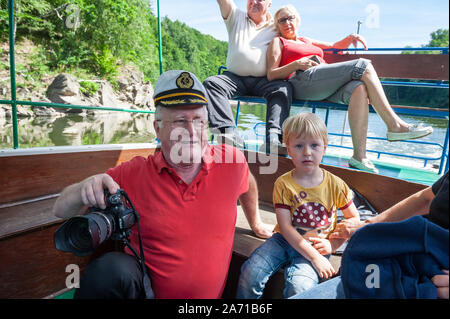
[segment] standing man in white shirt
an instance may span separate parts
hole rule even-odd
[[[229,38],[227,61],[227,71],[220,75],[212,76],[206,79],[204,83],[209,99],[208,109],[211,132],[219,133],[219,141],[230,143],[243,148],[243,141],[238,135],[229,101],[229,99],[236,96],[247,95],[262,96],[267,100],[266,131],[266,137],[265,152],[272,152],[285,153],[286,149],[281,145],[282,135],[281,124],[288,117],[292,100],[292,90],[290,84],[284,80],[268,81],[266,74],[266,54],[267,48],[272,39],[277,35],[269,10],[272,0],[247,0],[247,12],[243,12],[237,8],[233,0],[217,0],[228,32]]]

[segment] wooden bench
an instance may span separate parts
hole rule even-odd
[[[48,152],[21,150],[0,153],[0,166],[2,170],[0,177],[0,183],[3,187],[0,191],[0,298],[42,298],[48,296],[54,296],[65,289],[65,280],[68,275],[65,271],[67,265],[76,264],[82,270],[92,259],[105,252],[115,248],[110,243],[96,250],[93,255],[82,258],[55,250],[53,239],[53,234],[62,221],[54,217],[51,209],[58,193],[65,187],[94,174],[103,172],[110,167],[113,167],[138,155],[147,156],[156,150],[152,148],[102,150],[97,148],[91,149],[80,147],[66,148],[62,147]],[[377,210],[382,210],[427,186],[394,179],[378,175],[335,167],[323,166],[333,173],[339,176],[365,196]],[[277,157],[278,169],[275,174],[260,174],[259,168],[267,163],[267,157],[274,157],[260,153],[256,158],[255,153],[244,151],[248,159],[257,158],[256,162],[249,159],[249,166],[258,183],[260,204],[263,221],[275,225],[275,215],[272,209],[272,197],[273,185],[277,177],[293,168],[291,161],[286,158]],[[264,241],[253,235],[241,211],[237,222],[233,255],[230,268],[228,281],[223,298],[234,298],[240,267],[244,260]],[[265,298],[281,298],[284,280],[282,274],[278,272],[268,284]]]
[[[65,280],[68,275],[65,271],[67,265],[76,264],[82,269],[94,258],[115,248],[113,242],[106,242],[90,256],[81,258],[68,253],[59,252],[54,246],[53,235],[62,222],[51,213],[53,205],[60,191],[65,187],[94,174],[101,173],[137,155],[148,156],[154,149],[145,148],[139,149],[123,149],[110,146],[104,150],[100,147],[68,147],[54,148],[54,151],[44,151],[40,149],[5,151],[0,151],[0,166],[2,170],[0,177],[0,231],[0,298],[42,298],[65,290]]]
[[[343,179],[351,187],[355,189],[365,197],[377,211],[382,212],[408,196],[426,187],[425,185],[405,181],[371,173],[325,165],[320,165],[324,168]],[[249,161],[249,167],[257,181],[259,193],[259,208],[263,222],[273,225],[277,223],[272,203],[273,184],[278,177],[294,168],[291,159],[258,153],[257,158],[252,151],[244,151],[247,159],[256,159],[256,161]],[[262,244],[264,240],[256,237],[250,229],[242,209],[238,205],[238,215],[236,225],[233,253],[227,283],[222,298],[235,298],[238,280],[241,266],[254,250]],[[266,286],[263,297],[269,299],[283,298],[284,280],[283,270],[280,270],[270,279]],[[269,157],[273,161],[277,158],[277,172],[273,174],[260,174],[260,168],[270,164]],[[337,255],[332,255],[329,260],[337,271],[340,267],[341,256]]]
[[[329,63],[342,62],[359,58],[370,59],[379,77],[390,79],[404,79],[448,81],[449,77],[448,58],[448,50],[446,54],[432,54],[428,55],[418,54],[403,55],[397,54],[337,54],[325,53],[325,58]],[[381,176],[372,174],[366,179],[368,173],[342,169],[330,166],[322,165],[328,170],[344,179],[347,183],[369,199],[372,205],[379,211],[385,210],[410,194],[423,189],[423,185],[405,182],[406,188],[401,181]],[[241,265],[249,256],[263,241],[253,235],[240,210],[236,227],[234,251],[230,269],[230,276],[224,294],[224,298],[234,298]],[[253,173],[257,177],[260,200],[260,210],[262,217],[270,223],[276,224],[276,220],[272,205],[272,195],[273,187],[276,177],[293,168],[292,164],[289,159],[279,158],[279,168],[276,175],[259,175],[257,171],[262,163],[250,166]],[[281,298],[284,284],[283,271],[279,271],[268,283],[264,294],[264,298]],[[448,110],[443,109],[393,106],[394,110],[399,114],[413,115],[418,110],[425,116],[432,114],[441,117],[448,117]],[[312,101],[294,100],[292,106],[309,106],[315,113],[315,108],[339,109],[346,110],[348,106],[324,101]],[[232,99],[239,102],[260,103],[266,103],[264,98],[251,96],[240,96]],[[336,270],[340,267],[340,257],[333,255],[330,260]],[[239,119],[239,103],[236,118],[236,126]],[[227,68],[219,67],[219,74]],[[396,189],[394,193],[389,193],[388,189]],[[385,84],[397,83],[390,81],[384,81]],[[448,84],[442,86],[448,89]],[[371,107],[371,112],[375,111]]]
[[[395,79],[430,80],[441,82],[449,80],[449,58],[448,54],[334,54],[325,52],[324,59],[329,63],[343,62],[360,58],[370,59],[379,77],[387,79],[383,84],[388,85],[397,85],[421,87],[421,83],[392,81]],[[339,104],[326,101],[315,101],[293,100],[292,106],[303,106],[325,108],[331,107],[339,109],[347,109],[346,105]],[[263,98],[251,96],[237,96],[232,100],[240,101],[260,103],[265,100]],[[398,114],[410,114],[407,107],[392,106]],[[448,84],[440,84],[433,86],[426,84],[430,88],[439,87],[448,89]],[[220,66],[218,71],[219,75],[226,67]]]
[[[240,272],[240,268],[245,261],[253,252],[257,248],[266,240],[256,237],[249,226],[242,208],[238,206],[236,227],[234,239],[233,254],[232,260],[230,266],[229,275],[225,289],[224,288],[223,298],[228,299],[235,298],[238,281]],[[283,269],[281,269],[269,280],[264,291],[263,298],[270,299],[283,299],[284,280]],[[263,222],[275,226],[276,222],[276,216],[273,207],[263,203],[259,205],[259,210]],[[331,255],[330,262],[337,271],[340,266],[341,257],[337,255]]]
[[[443,88],[448,90],[448,83],[441,83],[449,80],[449,66],[448,49],[445,54],[339,54],[325,53],[324,57],[329,63],[342,62],[359,58],[365,58],[371,60],[374,67],[379,77],[384,78],[383,85],[395,85],[419,87],[425,86],[427,89],[436,88]],[[444,118],[448,118],[449,113],[448,108],[431,107],[427,104],[420,107],[398,106],[392,105],[395,112],[400,115],[421,116],[426,116]],[[319,108],[328,110],[325,116],[325,123],[328,124],[328,115],[330,109],[347,111],[348,106],[327,101],[315,101],[293,100],[292,106],[311,108],[313,113]],[[238,102],[235,121],[236,126],[238,126],[240,105],[241,102],[251,103],[266,104],[265,98],[252,96],[238,96],[231,99]],[[439,173],[444,169],[445,163],[446,144],[444,139],[442,157],[440,165]],[[426,80],[439,81],[436,83],[419,83],[415,80]],[[219,67],[219,74],[227,68]],[[375,113],[374,109],[370,106],[370,112]],[[414,81],[405,83],[405,79]]]

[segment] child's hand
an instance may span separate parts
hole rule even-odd
[[[327,279],[332,277],[335,273],[335,271],[328,259],[321,255],[318,255],[312,259],[311,262],[313,266],[319,274],[320,278],[324,278]]]
[[[332,239],[348,239],[352,236],[355,231],[362,227],[366,225],[366,222],[360,221],[358,216],[358,218],[352,218],[346,219],[337,224],[335,230],[330,234],[329,238]]]
[[[311,237],[307,239],[312,242],[313,247],[322,255],[328,255],[332,253],[332,246],[329,240],[324,238],[315,237]]]

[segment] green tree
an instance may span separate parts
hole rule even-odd
[[[392,104],[400,105],[419,106],[425,106],[439,108],[449,108],[449,95],[448,90],[437,88],[436,89],[412,87],[408,87],[386,86],[385,89],[386,94]],[[422,47],[449,47],[449,29],[438,29],[430,34],[431,40],[426,44],[420,46]],[[441,54],[441,51],[402,51],[402,54]],[[416,82],[420,82],[420,80],[410,80],[400,79],[403,81]]]
[[[152,13],[149,0],[16,0],[16,9],[17,37],[25,37],[38,44],[40,49],[38,62],[46,65],[39,68],[53,72],[61,71],[93,75],[113,81],[117,74],[120,66],[130,63],[136,65],[144,74],[145,79],[155,82],[159,75],[157,19]],[[201,80],[216,73],[219,66],[225,63],[227,48],[227,43],[203,34],[178,21],[172,21],[166,17],[162,22],[163,54],[163,70],[176,69],[184,69],[194,72]],[[0,0],[0,39],[7,41],[8,19],[7,0]]]
[[[449,45],[449,30],[447,29],[439,29],[431,33],[431,40],[428,44],[429,47],[448,47]]]
[[[430,34],[431,39],[427,44],[421,45],[422,48],[431,47],[449,47],[449,30],[447,29],[438,29]],[[402,54],[439,54],[442,52],[438,51],[402,51]],[[411,46],[407,46],[404,48],[411,48]]]

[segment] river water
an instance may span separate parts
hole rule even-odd
[[[110,112],[100,111],[93,115],[65,114],[50,117],[42,116],[19,118],[18,122],[19,142],[19,148],[78,145],[107,144],[132,143],[148,143],[154,141],[155,137],[153,126],[153,114],[142,114],[122,112]],[[13,147],[13,143],[12,122],[10,118],[0,118],[0,148],[9,148]]]
[[[153,142],[156,136],[153,127],[153,114],[141,114],[121,112],[110,112],[100,111],[93,115],[65,114],[55,117],[30,117],[18,119],[19,143],[19,148],[76,145],[135,143],[146,143]],[[249,140],[260,140],[256,143],[263,143],[265,125],[256,125],[265,121],[265,105],[241,103],[239,129],[241,136]],[[432,145],[398,142],[394,143],[368,139],[367,144],[367,149],[396,153],[435,158],[439,158],[442,153],[442,148]],[[437,143],[443,145],[449,119],[436,119],[401,116],[409,123],[416,123],[423,122],[434,127],[434,133],[417,141]],[[329,133],[342,133],[350,135],[350,131],[345,111],[332,110],[328,122]],[[13,147],[12,128],[12,122],[10,118],[0,118],[0,148],[5,149]],[[386,137],[386,127],[377,114],[370,113],[368,137]],[[352,146],[350,138],[330,135],[328,143],[336,145]],[[351,151],[329,146],[327,152],[332,154],[351,155]],[[396,162],[406,161],[418,167],[423,167],[423,160],[405,160],[397,157]],[[309,108],[292,107],[291,115],[300,112],[311,112]],[[440,164],[438,160],[428,162],[427,167],[434,168]],[[325,120],[325,110],[318,109],[317,114]],[[368,153],[369,157],[376,159],[376,154]],[[381,160],[386,157],[386,161],[390,161],[388,156],[382,155]]]
[[[406,116],[401,115],[402,119],[411,124],[422,123],[432,126],[434,130],[430,135],[412,142],[396,142],[392,143],[384,140],[367,139],[367,149],[413,156],[431,158],[440,158],[442,154],[442,146],[422,144],[417,142],[437,143],[443,146],[448,124],[448,119],[440,119],[424,117]],[[261,122],[265,121],[265,105],[242,105],[240,110],[239,127],[242,136],[247,139],[258,138],[263,140],[265,127],[262,125],[257,125],[256,134],[254,129],[255,123]],[[350,128],[348,124],[347,111],[331,110],[329,115],[328,124],[328,132],[342,134],[351,135]],[[368,137],[386,138],[387,129],[384,123],[376,113],[370,113],[369,118]],[[381,155],[380,160],[390,162],[395,158],[395,163],[416,167],[424,167],[424,160],[407,159],[402,157],[394,157],[386,155]],[[348,147],[352,147],[351,137],[346,137],[336,136],[329,134],[329,144]],[[327,154],[351,156],[353,151],[334,147],[327,147]],[[311,108],[301,107],[292,107],[291,111],[291,115],[301,112],[311,112]],[[439,160],[427,161],[427,167],[434,170],[440,164]],[[317,109],[316,114],[324,120],[326,116],[326,109]],[[368,157],[372,159],[377,159],[377,153],[368,152]]]

